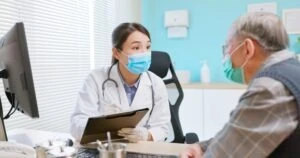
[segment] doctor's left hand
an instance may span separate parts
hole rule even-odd
[[[145,141],[152,140],[152,136],[150,132],[149,132],[147,128],[143,127],[137,127],[135,128],[122,128],[122,129],[118,131],[118,135],[121,136],[125,137],[125,138],[131,142],[134,142],[135,143],[139,141]]]

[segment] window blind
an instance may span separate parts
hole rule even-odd
[[[110,65],[111,59],[111,34],[117,23],[116,6],[116,0],[33,0],[0,0],[0,38],[16,23],[20,21],[24,22],[29,53],[40,117],[39,119],[32,119],[18,112],[14,113],[5,123],[8,131],[17,128],[22,128],[43,130],[59,132],[69,132],[70,116],[74,108],[78,92],[82,85],[84,80],[92,68]],[[2,100],[5,115],[8,111],[10,106],[4,93],[2,80],[0,83],[0,93]]]
[[[7,130],[18,128],[23,128],[38,129],[52,131],[69,132],[70,116],[74,106],[78,92],[84,79],[90,70],[89,25],[89,8],[88,1],[60,0],[37,0],[33,1],[29,0],[24,0],[16,1],[6,0],[0,2],[0,26],[1,37],[15,22],[20,21],[24,22],[31,64],[35,86],[36,95],[39,108],[40,119],[31,119],[17,111],[12,117],[5,121]],[[3,92],[3,86],[1,83],[1,94],[4,105],[4,113],[6,113],[10,107]]]
[[[95,57],[95,68],[98,68],[102,66],[106,66],[111,64],[112,55],[112,51],[111,36],[113,30],[116,26],[117,22],[116,11],[116,1],[114,0],[102,0],[98,1],[94,1],[94,39],[95,45],[94,49]]]

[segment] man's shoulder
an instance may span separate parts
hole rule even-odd
[[[277,94],[281,93],[286,90],[286,88],[282,82],[274,79],[270,77],[257,77],[259,78],[254,78],[250,84],[249,85],[247,89],[247,91],[265,92],[266,91],[270,92],[272,94]]]

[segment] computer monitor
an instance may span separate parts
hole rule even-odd
[[[30,61],[25,33],[24,24],[20,22],[14,25],[0,40],[0,78],[3,78],[3,81],[5,93],[11,105],[11,108],[7,114],[3,115],[2,111],[1,100],[0,101],[0,111],[2,116],[0,123],[0,129],[2,123],[2,131],[6,132],[5,131],[3,120],[7,118],[11,115],[17,110],[24,114],[29,116],[32,118],[38,118],[39,114],[38,109],[33,80]],[[4,132],[5,138],[1,138],[1,132],[0,135],[0,140],[3,139],[7,140],[6,134]]]

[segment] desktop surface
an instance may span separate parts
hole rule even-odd
[[[140,141],[142,142],[134,143],[128,143],[126,149],[126,157],[129,158],[178,158],[180,153],[187,147],[187,144],[168,143],[162,142],[156,142]],[[99,152],[95,147],[94,145],[82,146],[78,147],[78,151],[76,155],[77,158],[85,158],[89,157],[94,158],[98,158],[99,156]]]
[[[189,145],[187,144],[168,143],[164,142],[157,142],[141,141],[137,143],[128,143],[126,149],[127,152],[129,156],[128,157],[132,154],[134,158],[137,154],[142,155],[146,155],[154,157],[165,156],[165,158],[173,158],[178,157],[178,155]],[[33,147],[38,144],[40,144],[43,142],[47,142],[50,140],[54,140],[58,138],[62,138],[66,139],[69,138],[74,140],[69,133],[62,133],[45,131],[25,129],[16,129],[14,130],[8,131],[8,136],[9,140],[14,140],[18,143],[26,144]],[[78,152],[76,153],[82,153],[93,152],[97,154],[95,155],[99,155],[98,152],[93,144],[90,145],[92,146],[87,145],[81,146],[78,141],[74,141],[74,146],[77,150]],[[82,149],[89,148],[87,147],[94,148],[94,150],[85,151]],[[80,158],[80,154],[76,154],[79,156],[76,156]],[[24,137],[26,137],[25,141]]]
[[[152,153],[147,153],[133,152],[127,151],[126,154],[126,158],[177,158],[180,156],[178,155],[160,154]],[[91,148],[80,148],[77,153],[76,156],[76,158],[99,158],[99,151],[97,149]]]

